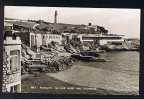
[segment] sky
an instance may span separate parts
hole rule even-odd
[[[39,20],[44,20],[50,22],[54,22],[54,13],[56,9],[58,13],[57,22],[60,23],[79,24],[83,24],[88,25],[89,21],[90,22],[94,25],[98,25],[103,26],[111,33],[122,35],[125,35],[126,38],[140,38],[140,9],[123,9],[97,8],[82,8],[64,7],[41,7],[15,6],[5,6],[5,17],[12,18],[21,19],[28,20],[26,19]]]

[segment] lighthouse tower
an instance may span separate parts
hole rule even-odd
[[[55,11],[54,17],[54,21],[55,25],[57,22],[57,18],[58,14],[56,9]]]
[[[20,37],[17,35],[18,34],[12,31],[6,31],[4,35],[3,53],[3,69],[2,86],[2,92],[6,92],[17,93],[21,92],[21,42]]]

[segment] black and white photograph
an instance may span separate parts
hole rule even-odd
[[[25,6],[4,6],[4,28],[3,51],[3,66],[2,91],[10,93],[36,93],[59,94],[83,94],[90,95],[88,94],[103,95],[139,95],[139,59],[140,51],[139,53],[140,45],[140,9],[104,8],[61,7],[47,7]]]

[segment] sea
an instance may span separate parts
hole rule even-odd
[[[109,52],[102,53],[102,55],[108,60],[110,61],[106,62],[85,62],[79,61],[75,62],[73,66],[69,69],[56,73],[47,73],[47,75],[59,80],[72,84],[77,85],[91,87],[104,89],[116,91],[121,92],[130,92],[134,91],[138,93],[139,89],[139,52],[137,51],[113,51]]]

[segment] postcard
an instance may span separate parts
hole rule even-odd
[[[23,6],[5,6],[4,13],[4,31],[3,54],[3,68],[2,91],[12,93],[37,93],[60,94],[84,94],[107,95],[139,95],[139,63],[140,35],[140,9],[94,8],[60,7],[45,7]]]

